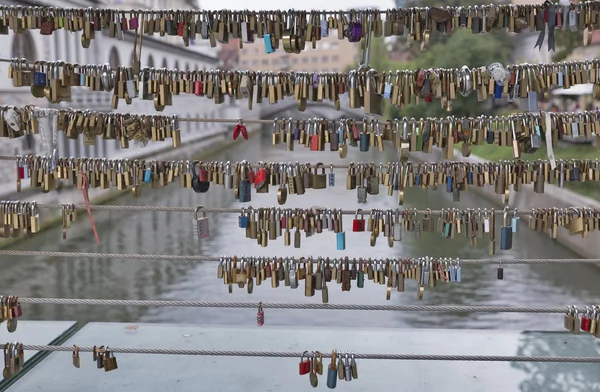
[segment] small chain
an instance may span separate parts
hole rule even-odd
[[[307,304],[285,303],[267,303],[263,302],[261,306],[265,309],[299,309],[322,310],[347,310],[380,311],[425,312],[503,313],[566,313],[568,307],[521,307],[499,306],[430,306],[408,305],[369,305],[347,304]],[[80,305],[115,306],[167,307],[229,308],[257,308],[257,303],[239,302],[221,302],[187,301],[141,300],[121,300],[87,299],[49,298],[33,298],[19,297],[20,302],[26,304]],[[586,308],[582,305],[581,309]]]
[[[550,356],[488,356],[466,355],[431,355],[409,354],[392,354],[352,353],[358,359],[387,360],[418,360],[441,361],[469,361],[518,362],[551,362],[594,363],[600,363],[600,357],[572,357]],[[244,351],[214,350],[174,349],[128,348],[115,348],[110,345],[110,351],[115,353],[130,354],[141,354],[211,356],[257,357],[301,358],[302,352]],[[73,352],[74,346],[32,345],[23,345],[23,350],[44,351],[52,351]],[[80,352],[91,352],[95,349],[92,347],[78,347]],[[322,353],[324,358],[332,358],[325,349]]]

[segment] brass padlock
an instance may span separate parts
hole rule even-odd
[[[325,172],[325,168],[323,163],[320,162],[315,165],[313,177],[313,189],[325,189],[327,185],[327,176]],[[321,173],[318,173],[319,168],[321,171]]]

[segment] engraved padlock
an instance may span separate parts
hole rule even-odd
[[[194,212],[194,218],[192,222],[194,239],[198,240],[210,237],[209,236],[209,222],[205,211],[202,212],[202,217],[199,217],[199,212],[205,207],[201,206],[197,206]]]

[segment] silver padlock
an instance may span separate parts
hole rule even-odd
[[[344,360],[344,369],[345,381],[351,381],[352,379],[352,373],[350,360],[348,354],[346,354]]]
[[[393,235],[394,241],[400,241],[402,240],[402,236],[403,228],[401,222],[400,212],[397,208],[395,215],[395,218],[393,226]]]
[[[132,67],[126,67],[126,87],[129,98],[137,98],[138,96],[138,90],[136,80],[133,71]]]
[[[231,163],[229,161],[225,164],[224,183],[224,188],[227,189],[232,189],[233,187],[233,176],[231,167]]]
[[[202,213],[202,217],[199,217],[199,211],[205,207],[199,205],[194,212],[194,219],[192,220],[192,224],[194,239],[197,240],[204,239],[209,237],[209,222],[205,212]]]
[[[299,285],[298,283],[297,274],[297,264],[296,259],[292,258],[288,272],[289,274],[290,288],[293,289],[297,289]]]

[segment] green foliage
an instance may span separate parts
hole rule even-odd
[[[580,46],[582,39],[582,33],[578,31],[572,33],[569,29],[565,31],[555,31],[555,40],[556,53],[552,54],[552,60],[556,62],[564,60],[572,54],[573,50]]]
[[[506,43],[504,39],[491,34],[483,35],[477,35],[465,30],[454,31],[444,44],[433,44],[426,51],[420,52],[411,62],[411,68],[417,69],[422,68],[459,68],[465,65],[472,67],[486,66],[493,62],[499,62],[506,64],[512,53],[512,46]],[[390,117],[413,117],[417,118],[431,116],[437,117],[450,115],[459,116],[477,115],[489,112],[490,101],[478,102],[474,92],[468,98],[460,96],[453,103],[453,109],[451,113],[447,112],[440,107],[439,100],[435,100],[431,103],[426,103],[421,100],[421,104],[417,106],[411,105],[401,111],[396,108],[390,108]]]
[[[385,71],[389,69],[390,64],[387,46],[385,42],[384,37],[372,37],[371,42],[371,46],[369,56],[369,63],[370,67],[375,69],[379,71]],[[357,63],[347,66],[345,71],[356,70],[359,64]],[[363,55],[363,50],[359,48],[359,62]]]

